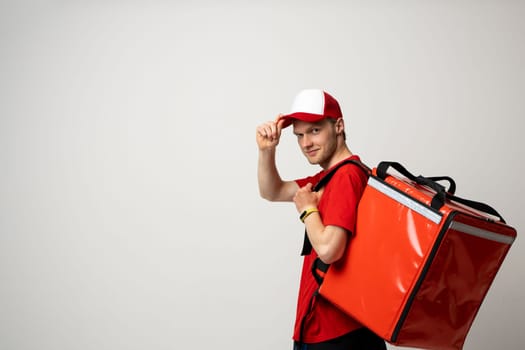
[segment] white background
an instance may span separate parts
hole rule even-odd
[[[371,166],[382,160],[399,160],[416,174],[453,176],[458,184],[458,195],[492,204],[520,234],[525,225],[523,210],[524,187],[523,96],[525,89],[525,5],[522,1],[268,1],[264,2],[220,1],[3,1],[0,9],[0,349],[289,349],[294,317],[303,231],[292,204],[272,204],[259,198],[256,179],[255,125],[288,111],[294,95],[303,88],[324,88],[339,100],[345,115],[349,147]],[[525,341],[523,245],[519,236],[490,290],[467,339],[465,350],[520,349]],[[278,164],[284,178],[302,177],[319,170],[307,164],[288,129],[279,147]]]

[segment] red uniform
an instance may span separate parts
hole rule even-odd
[[[362,325],[319,296],[315,296],[312,303],[312,296],[319,287],[311,272],[312,265],[317,256],[313,248],[311,253],[304,257],[298,300],[294,336],[294,340],[306,343],[316,343],[332,339],[343,335],[362,327]],[[349,239],[355,228],[358,203],[366,185],[367,177],[362,170],[353,164],[347,164],[340,168],[334,175],[324,189],[318,205],[319,213],[325,226],[331,225],[343,228],[349,233]],[[310,182],[314,186],[329,169],[320,172],[313,176],[295,181],[301,188]],[[354,155],[348,159],[359,160],[359,157]]]

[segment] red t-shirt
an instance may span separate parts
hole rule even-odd
[[[359,323],[345,314],[320,296],[316,296],[313,301],[312,310],[308,313],[312,296],[319,287],[311,272],[311,267],[318,254],[312,249],[311,253],[304,258],[298,298],[297,311],[293,340],[309,343],[315,343],[333,339],[363,326]],[[353,164],[347,164],[339,169],[325,187],[319,202],[318,207],[322,221],[325,226],[331,225],[344,228],[350,235],[354,232],[358,202],[366,185],[367,177],[362,170]],[[310,182],[314,186],[328,171],[323,171],[313,176],[295,181],[301,188]],[[347,159],[359,160],[359,157],[355,155]],[[301,330],[303,319],[305,317],[301,340]]]

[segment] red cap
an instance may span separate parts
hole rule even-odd
[[[316,122],[328,118],[338,119],[342,117],[342,113],[338,102],[330,94],[318,89],[306,89],[308,90],[303,90],[297,94],[292,105],[291,112],[288,114],[281,116],[279,120],[285,120],[282,127],[284,128],[292,124],[294,120],[300,120],[308,122]]]

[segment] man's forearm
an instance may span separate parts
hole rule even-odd
[[[279,190],[283,185],[283,181],[280,176],[276,166],[275,155],[275,148],[273,149],[259,151],[258,166],[258,178],[259,190],[261,197],[271,201],[278,200]]]

